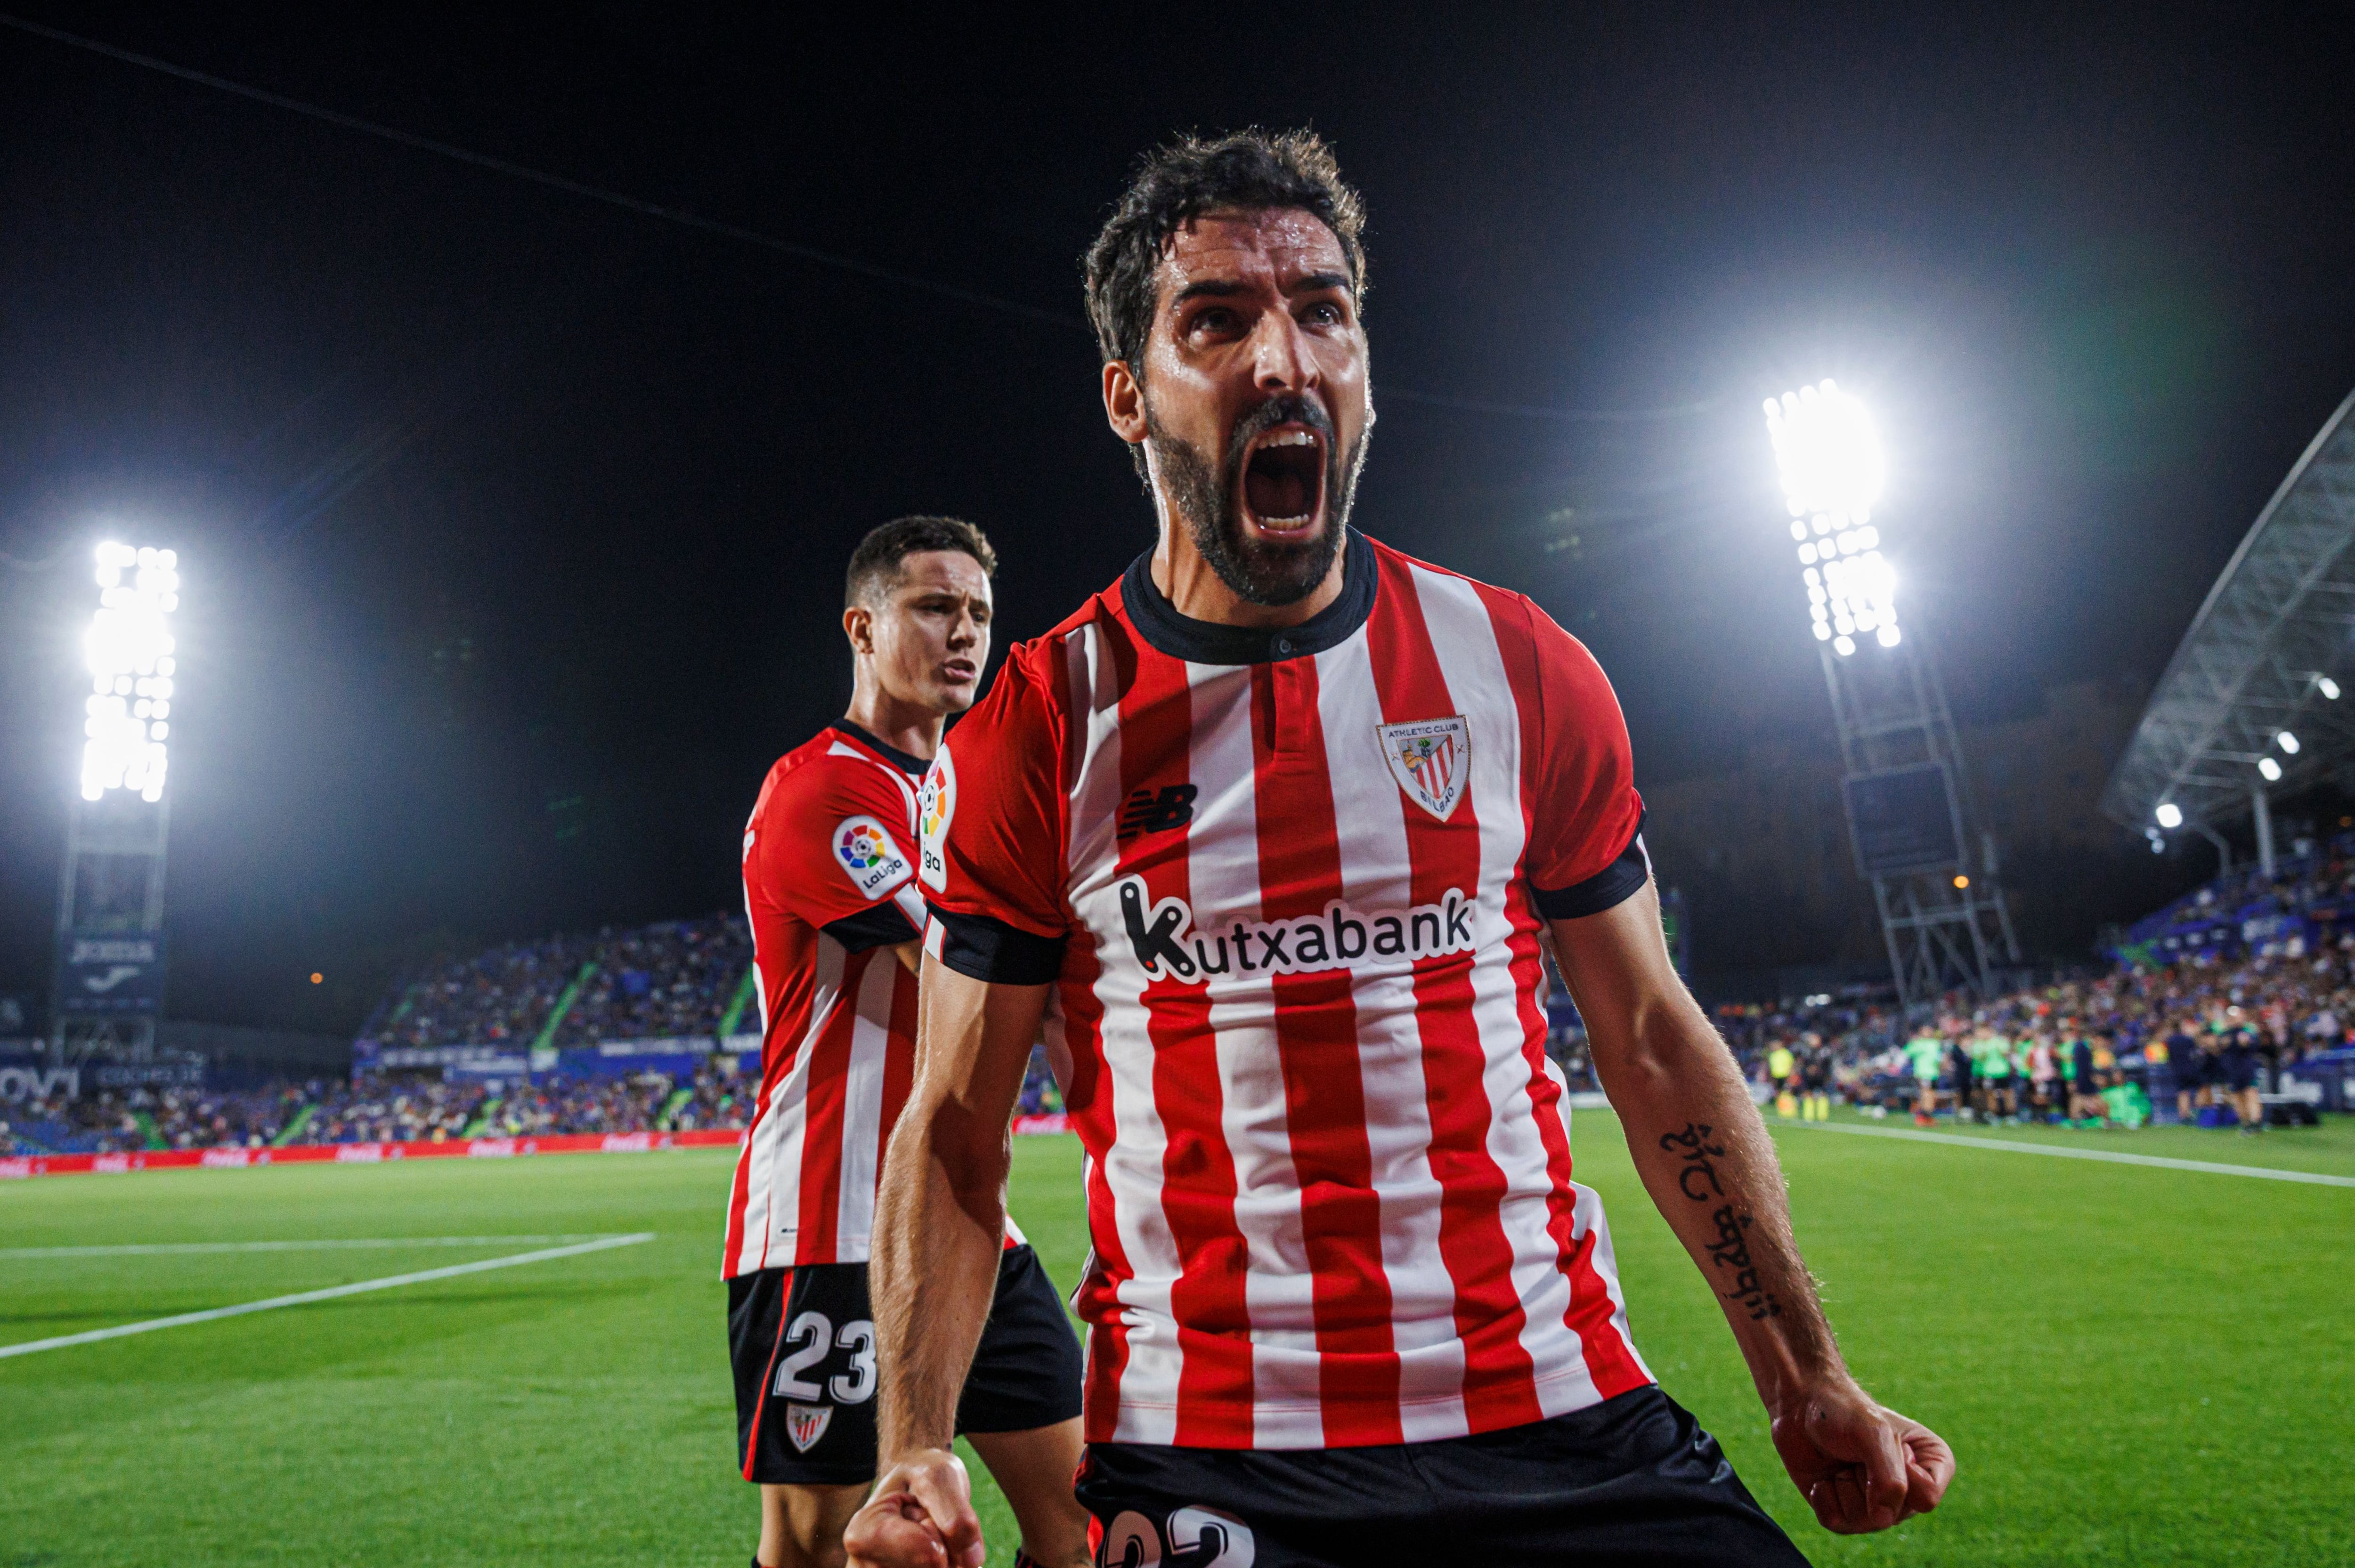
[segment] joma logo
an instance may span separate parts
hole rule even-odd
[[[1184,900],[1171,896],[1147,907],[1148,890],[1142,878],[1130,876],[1117,884],[1124,925],[1136,959],[1149,977],[1200,982],[1229,974],[1299,973],[1348,968],[1366,959],[1412,960],[1475,948],[1472,921],[1476,906],[1457,889],[1449,889],[1439,902],[1399,910],[1360,912],[1337,900],[1328,903],[1322,915],[1269,921],[1231,920],[1224,930],[1193,931],[1194,914]]]

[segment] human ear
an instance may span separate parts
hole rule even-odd
[[[873,630],[874,618],[872,610],[865,605],[851,605],[844,610],[842,623],[847,638],[856,653],[870,655],[874,652]]]
[[[1133,447],[1143,442],[1148,432],[1142,387],[1125,361],[1108,361],[1103,367],[1103,397],[1109,426],[1120,439]]]

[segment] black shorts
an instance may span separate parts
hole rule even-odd
[[[747,1480],[767,1484],[859,1486],[875,1478],[877,1451],[875,1336],[865,1262],[756,1271],[729,1279],[729,1332],[738,1413],[740,1470]],[[1051,1281],[1029,1245],[1002,1253],[993,1305],[958,1405],[957,1430],[984,1433],[1022,1431],[1058,1425],[1081,1414],[1081,1350]]]
[[[2223,1082],[2230,1091],[2236,1094],[2257,1087],[2258,1062],[2254,1054],[2240,1055],[2227,1053],[2223,1064]]]
[[[1090,1445],[1080,1469],[1075,1493],[1103,1531],[1098,1564],[1251,1563],[1254,1568],[1357,1568],[1375,1563],[1513,1564],[1805,1565],[1806,1560],[1747,1492],[1712,1437],[1656,1386],[1560,1417],[1468,1437],[1397,1446],[1288,1451],[1201,1449],[1134,1444]]]

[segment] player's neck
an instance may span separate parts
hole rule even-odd
[[[1326,576],[1311,592],[1290,605],[1270,606],[1254,603],[1236,593],[1196,547],[1188,531],[1164,524],[1149,567],[1153,582],[1178,613],[1194,620],[1244,627],[1281,628],[1303,625],[1338,599],[1344,586],[1348,541],[1346,533]]]
[[[853,695],[844,718],[891,747],[928,761],[937,754],[944,727],[944,716],[929,706],[897,698],[863,674],[856,683]]]

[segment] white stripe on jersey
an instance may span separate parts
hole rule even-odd
[[[1573,1295],[1548,1223],[1551,1177],[1531,1101],[1518,989],[1512,973],[1505,897],[1519,895],[1512,876],[1525,841],[1521,812],[1521,734],[1515,707],[1466,700],[1471,693],[1511,690],[1487,609],[1467,580],[1415,568],[1412,575],[1442,676],[1471,726],[1468,794],[1481,827],[1480,931],[1487,935],[1471,972],[1475,1021],[1485,1054],[1483,1083],[1490,1105],[1487,1150],[1508,1181],[1497,1213],[1512,1255],[1511,1277],[1525,1315],[1520,1341],[1538,1369],[1537,1397],[1548,1415],[1589,1404],[1599,1399],[1578,1336],[1567,1322]]]
[[[816,1043],[841,1001],[841,988],[847,954],[840,944],[821,932],[815,939],[815,980],[809,1020],[788,1073],[771,1089],[755,1127],[751,1154],[753,1158],[739,1271],[792,1266],[791,1239],[798,1230],[798,1209],[782,1215],[776,1213],[778,1194],[797,1195],[807,1117],[806,1097]],[[773,1245],[782,1246],[785,1256],[773,1266],[770,1261]]]
[[[1209,979],[1205,990],[1221,1097],[1221,1137],[1236,1168],[1234,1223],[1247,1252],[1242,1295],[1252,1334],[1253,1418],[1259,1440],[1315,1447],[1323,1438],[1313,1278],[1305,1239],[1301,1192],[1290,1150],[1285,1078],[1264,992],[1230,962],[1228,974]],[[1215,886],[1221,914],[1248,921],[1261,916],[1250,668],[1189,664],[1189,778],[1201,787],[1188,842],[1189,887]]]
[[[1466,1355],[1455,1321],[1455,1289],[1440,1248],[1444,1193],[1428,1160],[1431,1131],[1421,1032],[1412,967],[1393,963],[1379,973],[1360,970],[1352,989],[1371,1180],[1379,1206],[1381,1260],[1391,1294],[1391,1332],[1399,1361],[1401,1433],[1409,1443],[1460,1436],[1469,1430],[1462,1396]],[[1337,834],[1343,899],[1359,909],[1412,906],[1412,871],[1404,811],[1412,808],[1388,771],[1336,765],[1328,770],[1336,821],[1349,827]],[[1371,666],[1369,639],[1362,631],[1316,657],[1319,719],[1327,736],[1370,736],[1385,722]]]
[[[1126,1361],[1120,1379],[1117,1440],[1167,1444],[1174,1438],[1181,1357],[1175,1338],[1171,1290],[1178,1271],[1178,1253],[1160,1202],[1167,1134],[1155,1105],[1152,1078],[1155,1054],[1141,998],[1147,979],[1129,946],[1112,938],[1123,929],[1113,888],[1117,874],[1116,825],[1121,807],[1119,683],[1111,652],[1092,624],[1068,641],[1070,686],[1085,726],[1084,750],[1068,817],[1075,829],[1070,847],[1071,898],[1076,909],[1097,906],[1086,927],[1103,935],[1096,948],[1100,969],[1093,988],[1103,1014],[1101,1044],[1117,1133],[1105,1177],[1114,1201],[1114,1222],[1132,1273],[1117,1286],[1128,1334]]]
[[[866,965],[857,1000],[846,1076],[836,1247],[838,1257],[864,1256],[870,1248],[880,1153],[882,1104],[894,991],[903,968],[895,953],[876,948]]]

